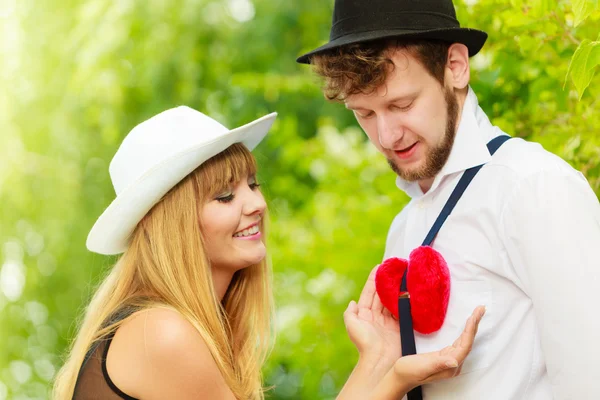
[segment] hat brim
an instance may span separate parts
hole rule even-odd
[[[310,64],[312,56],[332,51],[342,46],[357,43],[362,43],[382,39],[394,38],[413,39],[432,39],[444,41],[452,43],[462,43],[469,49],[469,57],[474,56],[480,51],[488,37],[487,33],[479,30],[467,28],[442,28],[444,29],[424,30],[381,30],[348,34],[332,41],[316,49],[297,58],[297,63]]]
[[[126,250],[130,237],[138,223],[151,208],[162,199],[165,194],[179,182],[204,162],[236,143],[242,143],[251,151],[263,140],[276,118],[277,113],[272,113],[254,121],[227,132],[211,141],[188,149],[160,163],[123,190],[100,216],[92,228],[87,238],[86,245],[89,250],[98,253],[108,255],[121,253]]]

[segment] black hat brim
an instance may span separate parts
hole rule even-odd
[[[346,45],[357,43],[362,43],[382,39],[392,38],[415,39],[431,39],[464,44],[468,49],[470,58],[480,51],[488,37],[487,33],[479,30],[467,28],[441,28],[443,29],[425,30],[379,30],[366,32],[354,33],[342,36],[316,49],[297,58],[297,63],[310,64],[310,58],[317,54],[325,53]]]

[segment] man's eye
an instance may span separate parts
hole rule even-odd
[[[226,203],[230,202],[234,199],[234,195],[233,194],[230,194],[222,196],[216,198],[216,200],[222,203]]]
[[[402,111],[407,111],[411,108],[413,103],[411,101],[411,103],[405,106],[399,106],[395,105],[394,107],[399,110]]]
[[[365,114],[363,114],[357,113],[358,116],[363,119],[367,119],[373,116],[375,114],[372,112],[372,111]]]

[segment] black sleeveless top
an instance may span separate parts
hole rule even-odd
[[[138,400],[126,394],[117,387],[110,378],[106,365],[107,354],[114,335],[114,332],[99,340],[93,344],[87,353],[80,369],[77,380],[72,400]],[[132,308],[126,308],[116,313],[109,320],[110,324],[115,323],[127,317],[138,309]]]

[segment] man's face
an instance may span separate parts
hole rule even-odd
[[[390,57],[396,66],[388,77],[384,85],[370,95],[358,94],[349,96],[346,102],[346,107],[354,112],[356,119],[378,150],[385,155],[392,169],[403,179],[409,181],[420,181],[432,179],[442,168],[448,159],[454,140],[456,130],[459,108],[456,96],[451,88],[443,87],[414,57],[404,50],[398,50]]]

